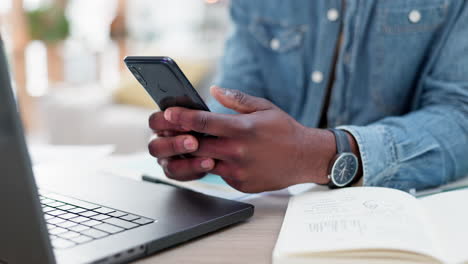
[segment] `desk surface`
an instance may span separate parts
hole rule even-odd
[[[141,260],[135,263],[141,264],[160,263],[170,264],[173,263],[190,263],[197,264],[214,263],[218,264],[231,263],[253,263],[262,264],[271,263],[271,256],[280,229],[287,205],[289,197],[268,195],[260,197],[247,201],[255,206],[255,214],[248,222],[242,223],[205,236],[164,251]]]

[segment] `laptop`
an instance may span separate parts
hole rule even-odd
[[[213,197],[177,187],[136,181],[117,176],[100,174],[91,170],[71,168],[64,165],[48,169],[34,177],[9,77],[3,43],[0,37],[0,215],[0,264],[47,263],[122,263],[149,255],[161,250],[245,220],[253,215],[254,207],[249,204]]]

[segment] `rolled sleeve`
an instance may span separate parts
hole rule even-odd
[[[366,126],[343,126],[337,127],[349,132],[355,138],[359,148],[363,169],[363,184],[369,186],[382,186],[400,189],[406,191],[413,189],[419,190],[436,186],[456,180],[467,175],[468,171],[468,162],[466,158],[468,154],[468,123],[466,103],[451,105],[434,105],[400,117],[390,117]],[[468,94],[458,97],[459,99],[468,98]]]
[[[374,125],[366,127],[350,126],[341,126],[337,128],[349,132],[356,140],[360,152],[363,169],[363,185],[375,186],[382,185],[385,181],[386,173],[382,173],[387,169],[396,164],[396,159],[391,137],[385,127],[380,125]]]

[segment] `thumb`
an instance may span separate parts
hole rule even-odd
[[[222,88],[218,86],[212,86],[210,89],[211,95],[219,102],[224,106],[237,112],[246,114],[258,111],[267,110],[272,108],[273,104],[267,100],[259,97],[252,96],[234,89],[230,89]]]

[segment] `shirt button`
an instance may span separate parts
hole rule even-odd
[[[277,38],[273,38],[270,42],[270,46],[272,50],[276,50],[275,51],[279,49],[281,45],[279,40]]]
[[[332,22],[336,21],[339,17],[339,13],[337,9],[333,8],[332,8],[328,10],[327,15],[327,19]]]
[[[417,10],[413,10],[409,13],[408,17],[410,21],[410,22],[414,23],[418,23],[421,19],[421,15],[420,11]]]
[[[311,76],[312,81],[315,83],[321,83],[323,80],[323,73],[319,71],[314,71]]]

